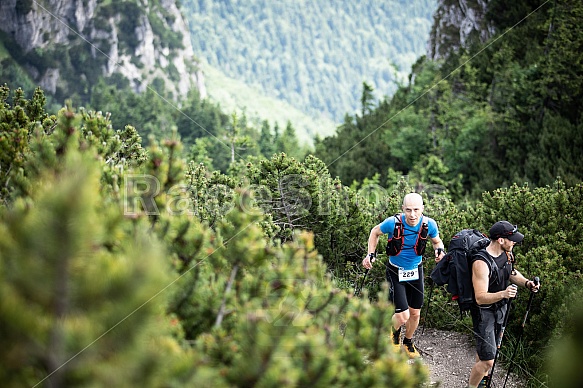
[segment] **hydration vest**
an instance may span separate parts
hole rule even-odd
[[[395,214],[395,225],[392,237],[389,238],[386,249],[386,254],[389,256],[397,256],[403,248],[404,242],[404,236],[405,226],[402,220],[402,214],[400,213]],[[428,226],[427,222],[423,222],[419,230],[415,244],[413,248],[417,255],[422,255],[425,251],[428,233]]]

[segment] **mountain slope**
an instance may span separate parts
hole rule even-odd
[[[377,97],[393,94],[397,84],[405,79],[416,59],[425,53],[436,0],[419,0],[412,2],[388,1],[383,2],[367,1],[320,2],[289,0],[276,1],[250,0],[243,2],[211,0],[182,0],[183,13],[189,26],[194,51],[210,64],[232,78],[241,80],[263,91],[266,95],[281,99],[303,111],[315,116],[324,115],[339,123],[344,115],[358,110],[363,80],[372,85]]]
[[[90,0],[73,2],[60,0],[38,2],[34,1],[4,0],[0,3],[0,40],[9,55],[2,55],[2,78],[9,78],[16,70],[7,75],[7,68],[22,69],[33,81],[59,100],[77,95],[84,103],[88,100],[91,88],[101,76],[114,76],[127,80],[134,91],[141,92],[153,83],[164,88],[173,98],[185,97],[190,89],[196,89],[204,96],[204,83],[189,41],[189,34],[175,0],[134,0],[119,2]]]
[[[322,137],[334,134],[337,123],[324,116],[317,117],[311,116],[282,100],[265,95],[262,91],[241,81],[228,77],[222,72],[207,63],[201,62],[200,66],[204,74],[209,99],[219,104],[222,110],[226,112],[244,112],[250,121],[267,120],[272,127],[277,123],[280,129],[284,128],[289,120],[296,130],[297,137],[301,144],[313,145],[313,140],[316,135]],[[256,124],[257,129],[262,125]]]

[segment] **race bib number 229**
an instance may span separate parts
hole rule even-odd
[[[398,274],[399,278],[399,282],[409,281],[418,280],[419,278],[419,273],[418,268],[410,269],[411,270],[406,270],[402,268],[399,268]]]

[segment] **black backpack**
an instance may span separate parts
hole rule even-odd
[[[447,291],[452,294],[452,299],[457,301],[461,312],[468,310],[474,301],[471,264],[472,256],[477,254],[486,259],[492,273],[495,266],[493,259],[486,253],[480,254],[480,252],[488,246],[490,241],[486,235],[475,229],[464,229],[453,236],[450,242],[447,253],[432,271],[430,276],[434,283],[440,286],[447,284]]]

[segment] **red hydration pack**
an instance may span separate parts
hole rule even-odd
[[[389,256],[397,256],[401,251],[404,244],[404,224],[402,220],[402,214],[395,214],[395,225],[392,237],[389,237],[386,249],[386,254]],[[422,255],[425,251],[428,233],[428,226],[427,222],[423,222],[418,233],[416,242],[414,246],[414,250],[417,255]]]

